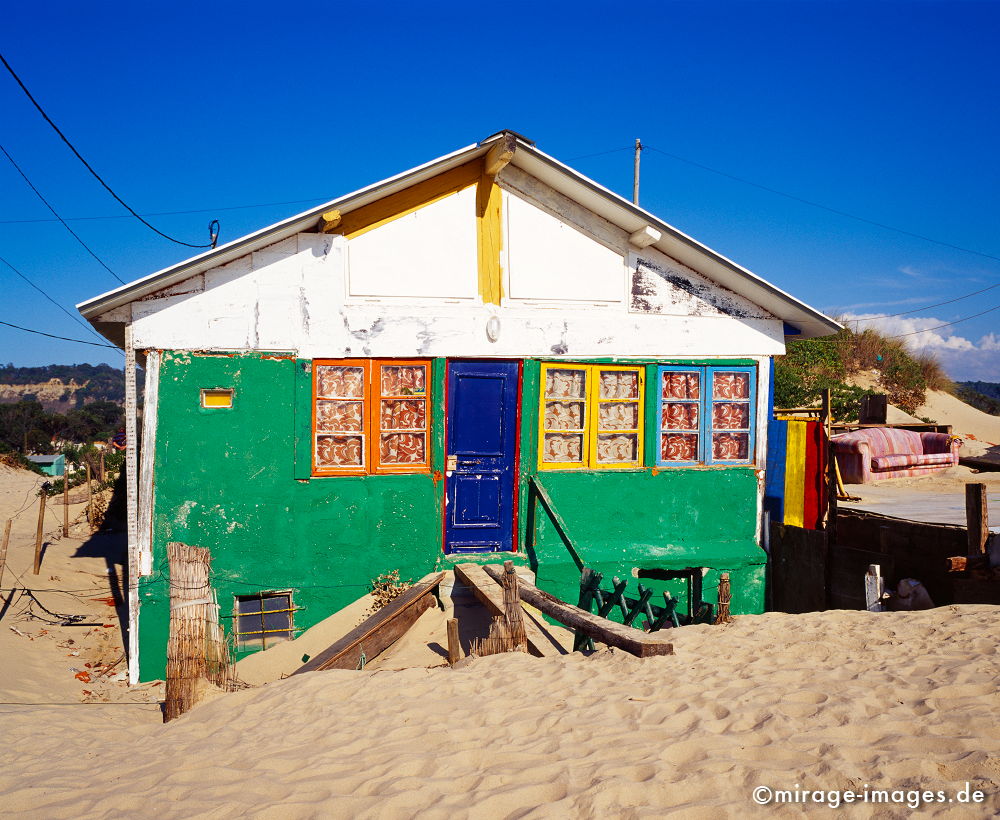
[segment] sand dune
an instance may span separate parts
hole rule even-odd
[[[798,616],[775,614],[743,617],[727,627],[696,626],[676,631],[676,656],[639,660],[615,651],[542,659],[516,654],[473,660],[462,668],[317,672],[215,699],[165,727],[141,705],[35,709],[0,707],[5,743],[0,754],[0,790],[8,813],[33,816],[282,817],[633,817],[677,811],[683,817],[766,816],[776,807],[756,808],[750,796],[754,787],[836,789],[954,789],[970,781],[991,796],[978,812],[946,802],[925,807],[926,814],[963,817],[995,813],[1000,785],[1000,735],[995,607],[963,606],[918,613],[829,612]],[[845,816],[905,817],[912,811],[904,805],[852,808]],[[779,809],[781,816],[821,810],[815,805]]]

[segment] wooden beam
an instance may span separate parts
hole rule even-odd
[[[630,234],[629,239],[629,243],[633,246],[640,249],[647,247],[659,241],[662,237],[662,233],[651,226],[645,226]]]
[[[128,625],[127,635],[128,685],[136,685],[139,681],[139,647],[138,624],[140,604],[138,582],[139,571],[138,544],[137,436],[137,409],[136,362],[133,327],[132,322],[125,324],[125,413],[126,445],[124,470],[126,475],[127,582],[127,603]]]
[[[462,658],[462,652],[459,638],[458,619],[452,618],[447,621],[448,659],[449,665],[453,665]]]
[[[456,578],[470,590],[493,617],[503,617],[505,613],[503,590],[499,584],[486,574],[482,566],[477,564],[465,563],[454,566]],[[525,617],[523,621],[528,643],[529,653],[537,657],[543,657],[566,654],[562,647],[549,637],[529,618]]]
[[[971,483],[966,485],[966,503],[968,542],[968,554],[972,556],[985,554],[987,538],[989,534],[987,496],[985,483]]]
[[[426,180],[341,215],[340,222],[330,230],[343,235],[349,239],[358,236],[419,209],[477,183],[482,173],[482,159],[476,159]]]
[[[505,134],[502,139],[492,146],[487,153],[484,162],[484,171],[487,176],[495,177],[512,159],[516,150],[516,138],[510,134]]]
[[[5,568],[7,551],[12,523],[12,519],[7,519],[4,530],[2,545],[0,545],[0,591],[2,591],[2,582]]]
[[[342,217],[340,210],[331,210],[321,215],[320,232],[324,233],[329,232],[341,225]]]
[[[478,263],[478,284],[479,294],[484,304],[500,305],[502,294],[502,272],[500,259],[503,241],[502,208],[502,191],[495,181],[496,177],[483,173],[478,182],[476,208],[477,249]]]
[[[673,645],[659,633],[648,634],[640,630],[618,624],[569,604],[522,580],[520,584],[520,595],[522,600],[563,624],[607,645],[621,649],[639,657],[674,654]],[[487,575],[497,580],[502,576],[503,568],[497,565],[487,565],[483,567]]]
[[[408,630],[423,612],[435,605],[434,591],[446,574],[441,572],[411,587],[346,635],[302,665],[293,674],[332,669],[357,669],[363,652],[367,660],[373,658],[390,646]]]
[[[47,493],[49,486],[48,482],[44,482],[40,490],[40,497],[34,556],[33,574],[38,575],[40,570],[42,550],[42,542],[44,527],[44,516]]]

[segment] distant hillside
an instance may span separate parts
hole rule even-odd
[[[16,403],[22,401],[38,401],[47,411],[65,413],[68,409],[79,408],[98,401],[110,401],[123,405],[125,396],[124,371],[105,364],[97,365],[84,364],[19,367],[9,364],[0,366],[0,403]]]
[[[986,413],[1000,416],[1000,383],[976,381],[972,382],[956,382],[956,395],[964,402]]]

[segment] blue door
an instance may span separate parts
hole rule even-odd
[[[446,551],[450,553],[509,551],[513,545],[516,428],[519,379],[519,368],[516,362],[459,362],[448,363],[448,392],[446,466],[447,477],[445,539]]]

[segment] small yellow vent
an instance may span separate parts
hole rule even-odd
[[[233,389],[201,389],[201,405],[205,408],[231,408],[233,405]]]

